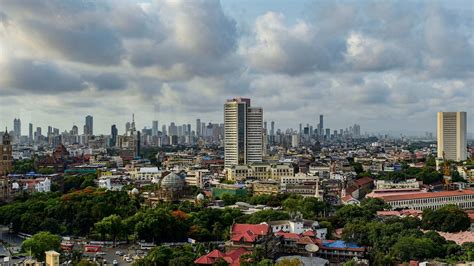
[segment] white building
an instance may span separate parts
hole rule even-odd
[[[50,192],[51,190],[51,180],[48,178],[43,179],[45,180],[39,181],[39,182],[35,184],[35,188],[36,192]]]
[[[466,139],[467,135],[467,125],[466,112],[438,112],[437,117],[437,136],[438,140],[437,149],[437,157],[447,159],[445,160],[463,161],[467,159],[467,143]]]
[[[250,162],[261,162],[263,154],[263,112],[262,108],[254,107],[250,107],[250,99],[246,98],[235,98],[227,101],[224,106],[224,141],[225,167],[228,168],[234,165],[241,165]]]
[[[306,220],[297,218],[292,220],[283,220],[264,222],[261,224],[267,224],[271,227],[273,234],[281,231],[284,232],[289,233],[302,234],[308,231],[313,231],[316,237],[320,239],[326,239],[327,232],[327,228],[320,228],[319,222],[311,220]]]
[[[154,180],[158,179],[158,181],[161,177],[162,172],[157,168],[159,167],[141,167],[139,168],[135,168],[130,171],[129,172],[132,179],[139,180]]]
[[[396,190],[402,189],[419,190],[420,188],[420,181],[418,181],[414,178],[412,179],[408,179],[404,181],[396,182],[389,180],[376,180],[375,182],[376,190],[385,190],[398,189]]]

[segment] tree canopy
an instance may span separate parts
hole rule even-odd
[[[45,256],[45,252],[51,250],[58,251],[60,250],[61,238],[60,236],[52,234],[49,232],[40,232],[25,240],[22,244],[22,250],[25,252],[31,253],[33,257],[34,257],[40,260],[44,260]]]

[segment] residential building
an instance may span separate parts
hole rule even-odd
[[[438,124],[437,127],[437,136],[438,140],[437,145],[437,157],[447,159],[445,160],[463,161],[467,159],[467,143],[466,139],[467,135],[467,118],[466,112],[438,112],[437,117]]]

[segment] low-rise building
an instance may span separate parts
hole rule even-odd
[[[298,218],[288,220],[284,220],[272,221],[261,223],[269,225],[273,233],[281,232],[298,234],[302,234],[306,233],[309,236],[316,237],[320,239],[326,239],[327,233],[327,228],[322,228],[317,221]]]
[[[381,200],[382,199],[394,209],[404,209],[406,208],[418,210],[431,209],[437,209],[443,206],[450,204],[454,204],[463,209],[467,209],[474,208],[474,190],[459,190],[455,191],[427,192],[420,193],[397,195],[380,196]]]
[[[270,180],[259,180],[251,183],[252,190],[254,195],[258,195],[267,194],[271,195],[274,194],[278,194],[280,191],[280,184],[278,181]]]
[[[280,164],[258,163],[252,163],[245,165],[236,165],[226,169],[227,171],[227,179],[232,180],[244,180],[248,179],[267,180],[271,179],[274,180],[280,180],[281,178],[294,176],[294,171],[293,167],[289,164]]]

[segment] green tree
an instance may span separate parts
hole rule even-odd
[[[423,213],[422,228],[429,230],[434,230],[446,232],[456,232],[463,231],[467,230],[470,226],[470,220],[467,214],[463,210],[458,207],[454,205],[447,205],[433,211],[427,208]]]
[[[357,175],[362,173],[363,172],[364,172],[362,164],[358,162],[357,163],[355,162],[351,164],[353,165],[352,166]]]
[[[280,260],[274,265],[277,266],[302,266],[304,265],[302,261],[297,258],[285,258]]]
[[[45,252],[51,250],[60,251],[61,238],[60,236],[52,234],[48,232],[39,232],[23,242],[22,245],[22,251],[30,253],[31,251],[32,256],[40,260],[45,260]]]
[[[395,244],[392,248],[392,253],[394,256],[402,261],[408,261],[414,259],[419,260],[423,260],[435,257],[436,256],[435,243],[431,239],[427,238],[403,237],[402,236]]]
[[[104,218],[100,221],[96,223],[95,223],[94,227],[96,231],[100,234],[101,234],[102,238],[105,238],[105,235],[111,236],[110,237],[114,244],[115,247],[115,244],[118,236],[119,236],[124,233],[124,225],[122,221],[122,218],[117,215],[114,214]]]

